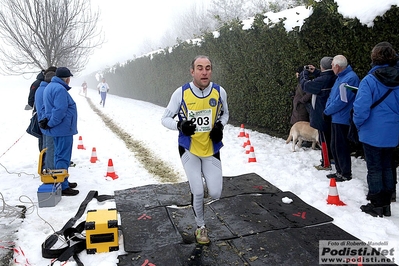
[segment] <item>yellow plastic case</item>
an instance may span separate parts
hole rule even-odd
[[[87,254],[92,254],[96,253],[116,251],[119,250],[118,237],[118,224],[117,213],[116,209],[108,209],[104,210],[88,210],[87,215],[85,226],[86,232],[86,244]]]
[[[41,177],[41,181],[46,184],[56,183],[60,183],[64,181],[69,175],[66,169],[55,169],[47,170],[43,168],[43,162],[47,149],[47,147],[40,152],[39,158],[38,169],[38,173]]]

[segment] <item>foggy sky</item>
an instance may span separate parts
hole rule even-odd
[[[93,55],[91,56],[86,70],[82,72],[82,75],[87,74],[107,66],[111,66],[117,63],[121,63],[129,59],[133,59],[134,55],[139,56],[144,53],[151,52],[144,50],[151,44],[157,49],[156,45],[168,29],[171,29],[174,19],[196,2],[201,3],[210,2],[210,0],[200,1],[202,0],[169,0],[171,1],[157,0],[134,1],[128,0],[96,0],[92,2],[93,9],[100,8],[101,16],[99,27],[102,27],[106,41],[101,48],[95,50]]]

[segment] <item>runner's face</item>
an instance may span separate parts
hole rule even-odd
[[[212,68],[211,63],[208,59],[204,58],[198,58],[194,63],[194,69],[191,69],[191,74],[193,78],[193,84],[199,88],[206,88],[209,84],[211,79],[212,73]]]

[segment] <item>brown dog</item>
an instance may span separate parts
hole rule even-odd
[[[312,149],[316,149],[316,144],[320,146],[318,142],[319,135],[317,130],[311,127],[309,122],[303,121],[299,121],[294,124],[291,128],[289,135],[286,141],[287,145],[292,139],[293,143],[292,145],[292,149],[295,153],[295,145],[297,144],[299,148],[300,148],[303,141],[311,141],[312,143]]]

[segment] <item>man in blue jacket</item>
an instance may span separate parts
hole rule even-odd
[[[360,141],[363,145],[367,167],[367,179],[368,189],[367,198],[371,202],[360,207],[362,211],[372,216],[391,216],[391,196],[395,189],[394,185],[392,166],[392,155],[399,142],[399,107],[398,103],[399,99],[399,71],[395,66],[399,58],[396,52],[389,43],[385,44],[377,44],[371,52],[372,68],[366,76],[361,81],[359,87],[353,106],[354,110],[353,121],[358,131]]]
[[[336,173],[327,175],[328,178],[335,178],[337,182],[348,181],[352,179],[351,167],[350,146],[348,137],[350,114],[355,98],[355,93],[351,90],[345,87],[344,85],[350,85],[356,87],[358,87],[360,80],[359,78],[350,65],[348,65],[347,59],[342,55],[338,55],[334,57],[332,64],[332,69],[337,76],[337,78],[333,86],[324,111],[324,115],[331,116],[331,140],[330,147],[335,163]]]
[[[77,134],[77,109],[76,104],[68,92],[69,89],[70,77],[73,76],[69,69],[65,67],[58,67],[54,76],[46,87],[43,92],[44,118],[39,123],[41,128],[45,130],[45,134],[53,137],[54,145],[54,163],[55,169],[64,169],[68,170],[71,160],[73,141],[73,135]],[[68,177],[62,183],[62,196],[74,196],[80,192],[71,188],[68,182]]]

